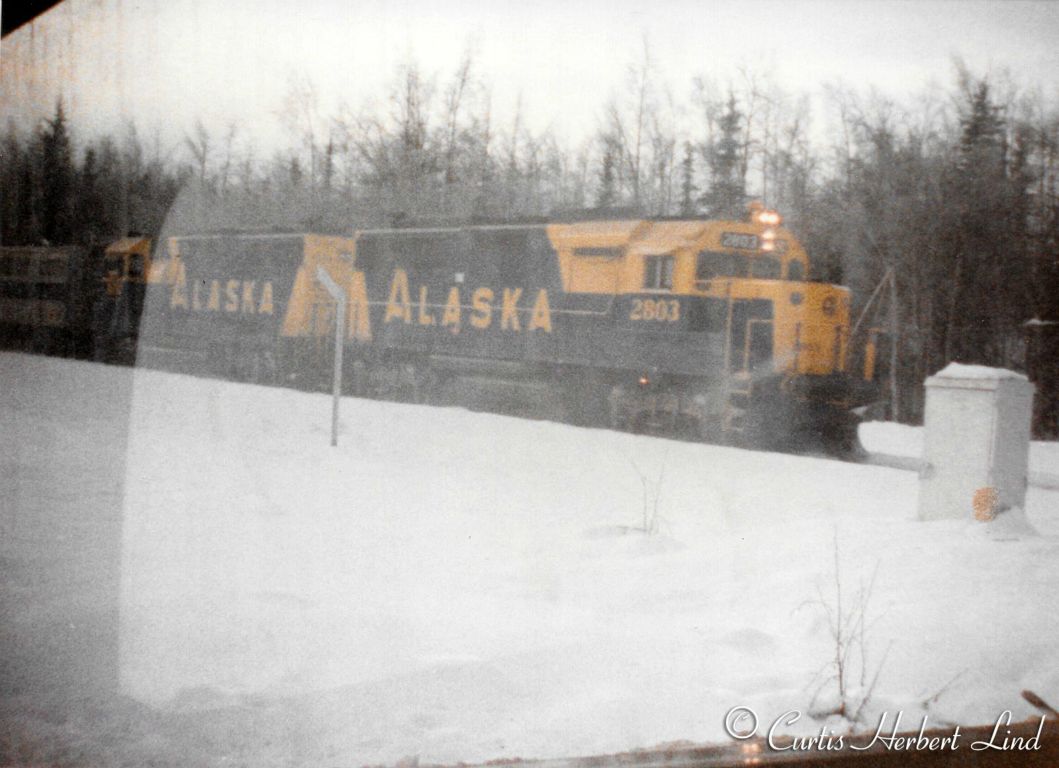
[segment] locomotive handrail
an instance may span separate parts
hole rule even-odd
[[[894,267],[889,267],[870,296],[868,301],[862,310],[850,333],[849,338],[851,342],[856,336],[856,334],[868,311],[878,296],[882,288],[886,283]]]

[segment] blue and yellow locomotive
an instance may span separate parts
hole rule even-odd
[[[551,396],[568,421],[604,426],[694,434],[709,440],[772,446],[797,445],[808,438],[840,451],[855,445],[854,409],[875,399],[874,348],[870,342],[854,346],[850,337],[850,290],[809,280],[808,255],[774,212],[754,206],[745,220],[587,220],[567,223],[361,230],[348,237],[315,235],[223,234],[170,237],[150,265],[140,349],[185,369],[263,381],[313,386],[329,372],[335,303],[314,277],[321,266],[348,292],[345,387],[362,395],[458,403],[462,393],[489,388]]]

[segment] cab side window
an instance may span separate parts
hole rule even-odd
[[[671,290],[673,282],[674,260],[673,255],[658,255],[654,256],[646,256],[644,260],[644,276],[643,287],[648,290]]]
[[[797,260],[791,260],[788,264],[788,280],[800,282],[805,280],[803,261]]]

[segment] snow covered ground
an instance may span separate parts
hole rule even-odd
[[[1027,523],[915,522],[917,475],[903,470],[686,443],[443,408],[343,399],[339,448],[329,447],[329,397],[138,370],[133,376],[122,495],[121,672],[124,689],[171,713],[205,712],[195,722],[218,760],[241,759],[255,765],[392,763],[413,756],[426,763],[606,753],[678,740],[724,741],[723,716],[735,705],[754,707],[763,724],[791,709],[804,712],[794,731],[818,734],[822,723],[809,717],[837,703],[828,665],[835,652],[825,612],[835,608],[836,541],[844,613],[857,604],[858,589],[875,579],[866,605],[865,664],[854,653],[853,688],[879,674],[861,720],[874,724],[883,710],[903,710],[907,723],[992,723],[1005,708],[1020,718],[1034,714],[1018,695],[1028,687],[1054,704],[1059,698],[1059,617],[1053,607],[1059,587],[1059,490],[1029,489]],[[50,513],[92,515],[93,494],[60,493],[46,473],[28,473],[25,458],[47,449],[70,472],[76,457],[107,452],[109,438],[88,419],[54,421],[78,381],[85,409],[114,409],[127,369],[0,354],[0,419],[23,498],[39,498]],[[915,433],[883,427],[896,452],[914,456]],[[1047,446],[1034,452],[1034,465],[1059,474],[1059,456]],[[69,477],[67,488],[94,488],[92,477]],[[864,688],[847,692],[854,708],[865,695]],[[41,443],[45,429],[63,432]]]

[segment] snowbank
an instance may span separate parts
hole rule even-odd
[[[858,430],[859,439],[866,450],[871,453],[878,453],[896,456],[921,457],[924,449],[924,431],[922,427],[902,424],[894,422],[864,422],[859,425]]]
[[[814,676],[830,656],[822,609],[812,602],[833,587],[833,539],[839,542],[842,577],[849,591],[879,569],[872,606],[880,618],[868,657],[878,659],[892,643],[876,704],[915,709],[966,668],[970,679],[932,705],[934,716],[988,722],[998,704],[1028,714],[1018,691],[1040,687],[1039,673],[1056,654],[1059,629],[1055,616],[1037,610],[1059,584],[1058,543],[1033,536],[999,543],[961,534],[967,526],[914,523],[916,475],[894,470],[676,442],[447,409],[344,399],[340,448],[328,447],[328,398],[139,372],[126,506],[143,535],[128,537],[128,677],[156,702],[202,687],[230,697],[262,692],[296,698],[294,710],[322,725],[321,738],[355,762],[388,761],[410,754],[441,761],[598,753],[680,739],[723,740],[722,714],[742,702],[767,713],[811,705]],[[1029,501],[1031,518],[1055,514],[1057,497],[1037,494]],[[660,479],[658,536],[635,531],[655,509],[654,485]]]

